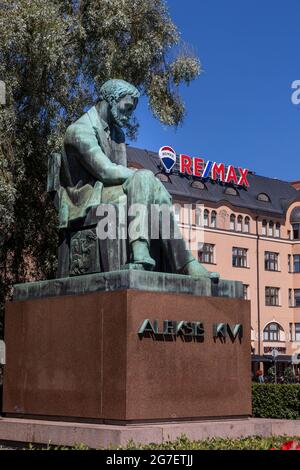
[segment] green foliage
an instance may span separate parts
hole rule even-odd
[[[263,418],[292,419],[300,419],[300,385],[284,384],[252,384],[252,394],[253,416]]]
[[[0,79],[6,83],[6,105],[0,105],[0,303],[9,295],[12,284],[33,278],[37,280],[54,275],[57,243],[56,214],[45,192],[46,188],[47,158],[52,151],[60,149],[63,134],[68,124],[80,116],[87,107],[93,104],[102,83],[109,78],[122,78],[131,82],[148,98],[153,114],[166,124],[177,125],[182,121],[185,110],[177,89],[180,84],[188,84],[200,74],[200,61],[180,45],[180,35],[170,16],[164,0],[19,0],[12,3],[4,0],[0,9]],[[138,125],[133,121],[128,131],[132,137]],[[11,8],[3,8],[5,2]]]
[[[285,383],[293,383],[295,376],[292,367],[287,367],[284,372],[284,379]]]
[[[187,436],[183,435],[174,441],[166,441],[160,444],[151,443],[147,445],[136,444],[131,439],[126,446],[114,447],[109,447],[109,450],[176,450],[180,451],[189,450],[268,450],[272,448],[276,448],[278,449],[287,441],[295,440],[299,441],[300,437],[276,436],[266,437],[255,436],[239,439],[232,439],[214,438],[198,441],[190,441]],[[49,445],[46,447],[42,448],[30,445],[28,450],[89,450],[89,448],[82,443],[71,448],[69,447],[53,446]]]
[[[275,383],[275,366],[271,366],[268,370],[268,376],[269,382],[274,383]]]
[[[268,450],[272,448],[278,448],[287,441],[292,440],[300,440],[296,437],[278,436],[273,436],[268,438],[264,438],[257,436],[253,436],[240,439],[232,439],[214,438],[198,441],[190,441],[184,434],[173,442],[167,441],[161,444],[138,445],[131,441],[124,447],[118,447],[117,450],[177,450],[181,451],[186,450]]]

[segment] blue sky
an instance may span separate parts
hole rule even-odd
[[[142,98],[136,113],[141,125],[138,138],[134,146],[156,151],[163,145],[171,145],[178,152],[219,162],[247,167],[258,174],[288,180],[300,179],[300,106],[293,105],[291,99],[292,92],[291,85],[294,80],[300,80],[300,0],[215,0],[168,0],[168,5],[173,19],[181,32],[182,39],[190,44],[199,57],[204,70],[199,79],[181,90],[187,109],[187,114],[182,126],[176,129],[164,126],[152,117],[146,98]]]

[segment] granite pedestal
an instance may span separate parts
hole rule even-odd
[[[31,283],[15,287],[14,300],[6,305],[5,336],[7,352],[4,380],[4,412],[11,417],[82,420],[121,424],[139,422],[151,422],[249,416],[251,412],[250,337],[250,303],[241,299],[242,287],[240,283],[221,281],[219,286],[211,287],[210,280],[196,280],[187,276],[122,271],[120,272],[82,276],[78,278]],[[141,333],[141,327],[146,319],[159,331]],[[163,334],[166,319],[170,321],[167,333]],[[180,330],[180,321],[187,322]]]

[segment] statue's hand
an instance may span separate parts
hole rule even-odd
[[[128,168],[124,166],[122,166],[122,171],[121,169],[122,177],[123,177],[125,181],[132,176],[133,176],[134,172],[134,170],[130,168]]]
[[[134,175],[137,170],[138,172],[138,169],[134,168],[126,168],[127,172],[126,180]]]

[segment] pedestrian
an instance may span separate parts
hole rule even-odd
[[[260,368],[258,371],[257,369],[256,375],[258,379],[258,382],[261,384],[265,383],[264,382],[264,377],[263,372]]]

